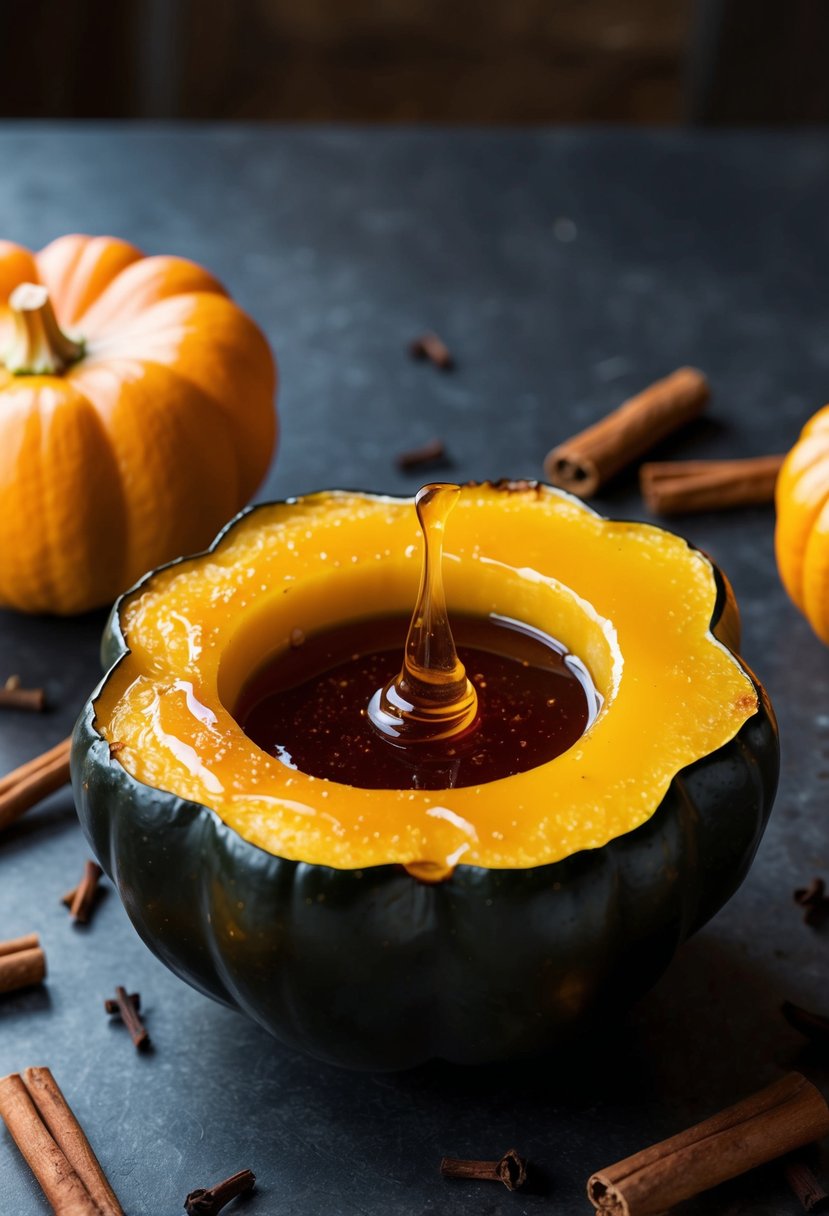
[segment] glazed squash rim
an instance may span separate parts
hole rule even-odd
[[[360,490],[325,489],[320,491],[252,504],[238,513],[222,529],[206,550],[177,558],[149,572],[119,597],[112,608],[105,636],[113,660],[89,700],[78,724],[78,744],[82,722],[87,722],[97,744],[107,749],[107,764],[123,773],[134,785],[193,808],[194,812],[206,811],[215,817],[215,825],[264,855],[295,865],[317,866],[337,872],[345,869],[358,873],[386,868],[397,869],[408,864],[396,858],[339,865],[322,860],[307,860],[299,856],[286,856],[279,850],[257,842],[227,820],[210,804],[134,776],[109,751],[109,742],[98,726],[98,701],[107,682],[132,653],[123,630],[122,611],[127,602],[139,594],[157,576],[180,565],[209,557],[246,518],[263,509],[322,499],[349,497],[376,503],[388,502],[397,505],[411,501],[408,495],[379,494]],[[499,873],[531,871],[562,864],[584,853],[597,853],[647,827],[658,816],[675,785],[697,765],[707,761],[741,737],[743,730],[759,717],[768,717],[770,710],[762,687],[746,664],[723,636],[731,633],[728,624],[724,630],[724,615],[734,603],[727,578],[708,556],[685,538],[647,521],[609,519],[608,524],[665,533],[701,559],[712,579],[713,599],[710,619],[702,636],[724,652],[753,691],[754,708],[726,739],[679,768],[671,775],[662,794],[645,817],[624,830],[613,833],[601,843],[584,845],[562,855],[524,864],[520,861],[500,866],[480,861],[458,861],[455,868]],[[467,489],[545,493],[571,503],[588,515],[605,522],[605,516],[572,495],[538,481],[502,479],[466,482]]]

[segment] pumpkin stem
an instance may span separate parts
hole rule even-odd
[[[59,373],[83,356],[85,345],[82,339],[72,338],[61,330],[54,312],[46,286],[30,283],[21,283],[13,291],[8,302],[15,324],[15,334],[3,360],[8,371],[16,375],[47,375]]]

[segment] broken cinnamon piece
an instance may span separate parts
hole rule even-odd
[[[647,1148],[591,1176],[587,1185],[588,1197],[602,1216],[655,1216],[719,1184],[829,1134],[829,1106],[820,1091],[799,1073],[789,1073],[776,1083],[670,1139]]]
[[[140,997],[135,1002],[122,985],[115,988],[115,1003],[118,1014],[129,1032],[137,1050],[146,1050],[150,1045],[150,1038],[147,1030],[143,1023],[139,1013]],[[112,1002],[107,1001],[104,1006],[108,1013],[116,1012],[112,1007]]]
[[[789,1024],[816,1045],[825,1049],[829,1047],[829,1018],[805,1009],[789,1001],[784,1001],[781,1006],[781,1012]]]
[[[784,458],[781,454],[742,459],[720,460],[653,462],[642,464],[639,475],[641,492],[648,508],[655,513],[666,515],[720,510],[742,506],[757,505],[773,502],[776,482]]]
[[[784,1173],[790,1188],[801,1204],[804,1210],[809,1213],[829,1211],[829,1195],[806,1163],[798,1158],[793,1158],[784,1164]]]
[[[0,943],[0,993],[10,992],[41,983],[46,975],[46,956],[35,933]]]
[[[453,356],[444,342],[435,332],[427,331],[412,341],[409,347],[409,354],[416,359],[427,359],[442,370],[450,370],[454,365]]]
[[[546,475],[553,484],[583,497],[591,496],[606,482],[675,430],[696,418],[704,409],[711,393],[706,377],[697,368],[681,368],[637,394],[599,422],[553,448],[546,457],[544,465]]]
[[[793,894],[794,902],[804,910],[803,917],[804,923],[813,927],[819,925],[829,911],[829,897],[826,896],[824,879],[815,877],[808,887],[796,889]]]
[[[96,863],[88,860],[85,864],[84,874],[79,885],[62,897],[62,902],[69,908],[71,916],[76,923],[84,925],[88,923],[97,898],[101,891],[98,885],[103,873],[102,868]]]
[[[422,445],[421,447],[402,452],[396,458],[397,467],[403,471],[420,469],[426,466],[431,466],[445,463],[446,457],[446,449],[442,440],[435,438]]]
[[[41,712],[45,709],[46,703],[45,692],[42,688],[27,689],[22,687],[19,678],[13,676],[8,679],[0,690],[0,708],[19,709],[35,712]]]
[[[71,738],[67,738],[45,753],[24,764],[0,779],[0,829],[8,826],[43,799],[70,781],[70,762]]]
[[[209,1188],[199,1188],[188,1194],[183,1204],[188,1216],[215,1216],[232,1200],[254,1189],[256,1178],[252,1171],[246,1168]]]
[[[443,1157],[440,1163],[440,1173],[445,1178],[497,1181],[501,1182],[511,1191],[518,1190],[527,1182],[527,1161],[519,1155],[515,1149],[509,1149],[498,1161],[469,1160]]]

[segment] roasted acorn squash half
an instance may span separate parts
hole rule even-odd
[[[486,785],[441,791],[366,790],[309,777],[264,754],[243,733],[232,712],[244,682],[300,628],[306,633],[357,617],[412,609],[417,587],[421,546],[411,500],[334,491],[255,507],[232,522],[207,553],[160,568],[117,601],[103,642],[106,675],[78,720],[71,762],[81,823],[141,936],[163,961],[198,989],[245,1012],[284,1042],[328,1061],[357,1067],[400,1068],[434,1056],[470,1063],[514,1057],[552,1046],[609,1002],[615,1012],[653,984],[681,942],[719,909],[746,875],[771,809],[778,773],[777,728],[764,691],[734,653],[740,626],[728,582],[709,559],[675,535],[647,524],[607,521],[565,493],[532,483],[464,486],[447,532],[445,574],[450,610],[517,617],[556,636],[587,664],[605,704],[578,744],[546,765]],[[452,876],[431,884],[416,878],[430,870]]]

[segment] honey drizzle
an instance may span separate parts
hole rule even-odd
[[[415,505],[423,536],[423,557],[419,593],[407,636],[402,667],[398,675],[372,696],[367,709],[369,720],[381,736],[393,745],[403,747],[444,743],[474,730],[478,714],[478,696],[458,656],[448,618],[442,572],[443,543],[446,521],[460,494],[460,486],[446,483],[432,483],[421,488],[415,498]]]

